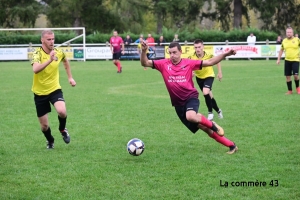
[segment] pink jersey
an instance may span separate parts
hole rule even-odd
[[[121,44],[122,44],[124,43],[122,38],[119,36],[112,36],[110,39],[110,43],[113,47],[113,52],[116,53],[120,52],[121,50]]]
[[[181,59],[180,63],[174,65],[170,59],[162,59],[160,60],[153,60],[154,68],[161,72],[166,86],[170,96],[172,105],[175,106],[183,106],[189,98],[198,98],[199,92],[195,89],[192,77],[192,71],[202,69],[202,60]]]

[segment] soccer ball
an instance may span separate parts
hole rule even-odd
[[[144,151],[145,146],[142,140],[141,140],[137,138],[133,138],[135,139],[131,139],[127,144],[127,150],[129,153],[130,154],[134,156],[140,156]]]

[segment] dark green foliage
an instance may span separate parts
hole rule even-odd
[[[277,33],[273,32],[266,31],[262,31],[255,29],[251,29],[244,31],[237,29],[227,32],[220,31],[214,30],[204,30],[196,29],[192,32],[189,32],[186,28],[182,31],[175,31],[171,29],[163,28],[163,35],[167,43],[173,40],[175,32],[179,34],[180,43],[186,41],[191,42],[197,39],[201,39],[206,42],[223,42],[227,40],[231,42],[245,42],[248,36],[252,31],[256,36],[258,41],[264,41],[268,40],[273,41],[277,38]],[[39,44],[40,42],[40,34],[23,34],[15,32],[0,32],[0,43],[3,44],[30,44],[28,43]],[[86,36],[86,43],[104,43],[108,41],[113,34],[102,33],[96,32]],[[60,44],[69,40],[76,36],[76,32],[69,32],[55,31],[55,43]],[[139,38],[139,34],[135,34],[130,32],[127,32],[118,34],[124,39],[128,33],[134,41]],[[78,39],[71,43],[82,43],[82,38],[78,38]],[[159,38],[160,34],[152,34],[156,41]],[[144,37],[147,37],[147,33],[144,33]]]
[[[10,28],[18,26],[19,27],[25,26],[26,27],[34,27],[35,21],[39,14],[43,12],[43,8],[42,5],[35,0],[0,0],[0,27],[6,27]]]

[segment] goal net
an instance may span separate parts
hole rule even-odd
[[[65,53],[68,60],[79,60],[86,61],[85,49],[86,45],[85,27],[70,27],[68,28],[49,28],[51,30],[55,33],[55,47],[61,49]],[[0,44],[0,60],[30,60],[35,49],[41,46],[41,43],[34,44],[28,39],[24,43],[26,44]],[[13,32],[18,33],[23,32],[21,33],[29,32],[33,34],[40,34],[44,30],[48,28],[6,28],[8,29],[0,29],[0,33],[7,32]],[[14,37],[15,34],[10,34]],[[5,35],[10,35],[9,33]],[[1,40],[1,33],[0,38]]]

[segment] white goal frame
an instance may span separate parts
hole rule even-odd
[[[42,31],[46,29],[55,30],[82,30],[82,34],[75,37],[69,40],[64,42],[61,44],[55,45],[55,47],[59,47],[61,46],[68,45],[70,42],[75,40],[81,37],[83,38],[83,59],[75,59],[77,60],[81,60],[86,61],[86,55],[85,51],[86,47],[86,36],[85,27],[66,27],[64,28],[12,28],[0,29],[0,31],[36,31]]]

